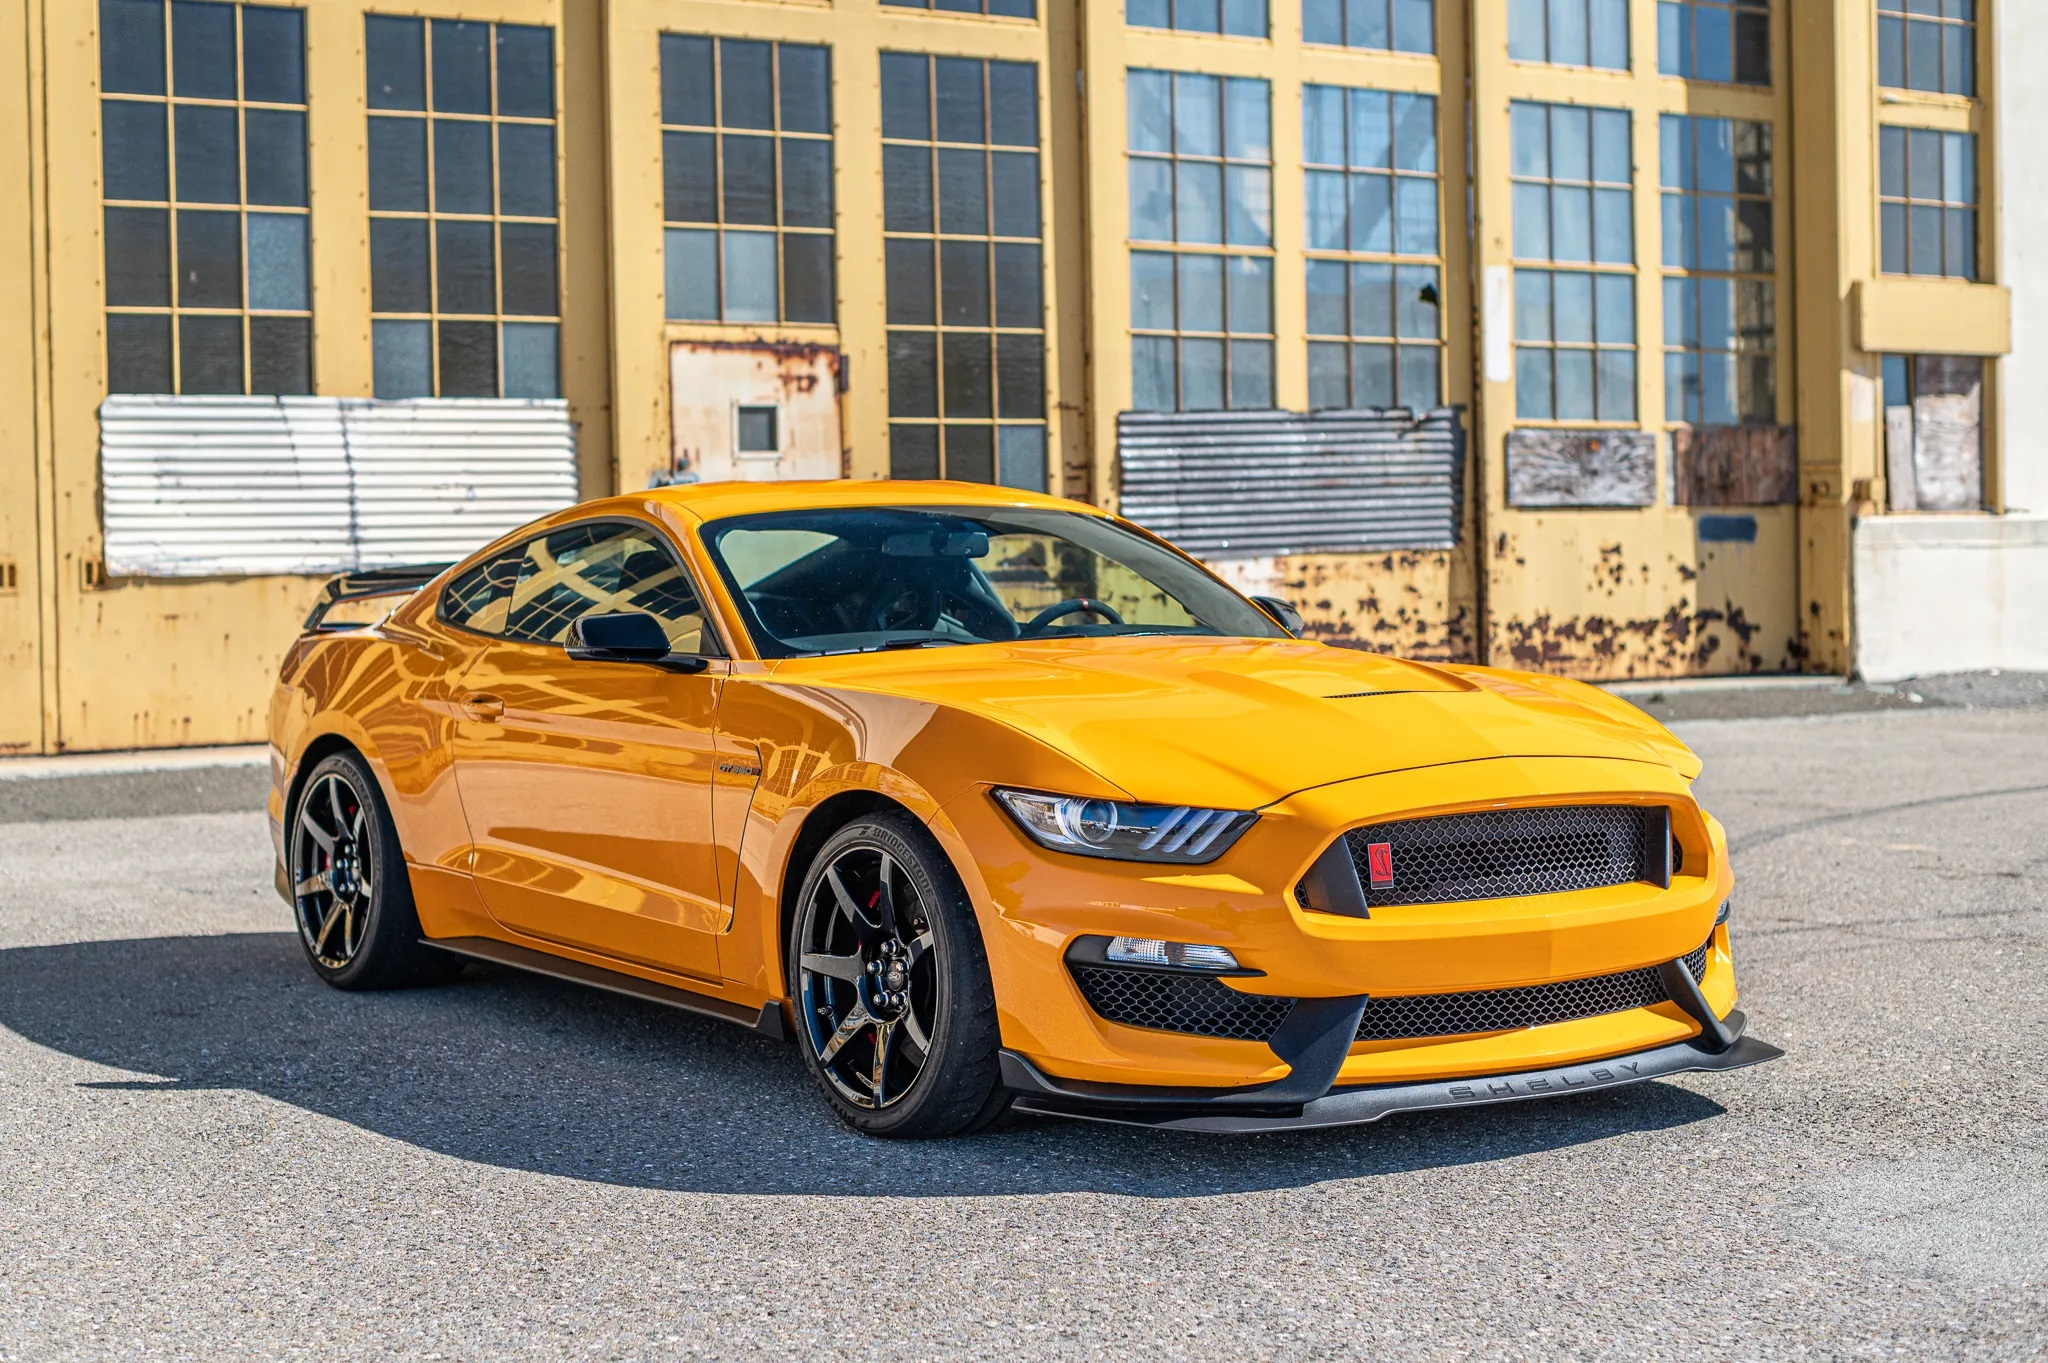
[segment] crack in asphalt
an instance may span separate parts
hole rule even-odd
[[[1729,842],[1731,852],[1745,852],[1789,837],[1827,827],[1864,820],[1880,815],[1918,809],[1938,807],[1984,799],[2033,794],[2048,794],[2048,783],[1926,798],[1829,815],[1761,832]]]

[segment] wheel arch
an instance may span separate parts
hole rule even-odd
[[[772,945],[775,993],[786,994],[788,973],[787,950],[801,889],[816,854],[833,835],[855,821],[875,814],[893,812],[905,814],[921,826],[925,823],[910,806],[872,787],[845,789],[824,798],[806,812],[790,844],[788,855],[784,858],[776,899],[776,930]]]

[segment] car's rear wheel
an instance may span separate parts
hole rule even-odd
[[[884,814],[858,820],[831,837],[813,859],[799,895],[789,953],[791,994],[805,1062],[840,1117],[858,1130],[878,1136],[936,1137],[977,1129],[1000,1116],[1008,1101],[998,1079],[999,1034],[986,956],[970,905],[949,864],[924,830],[908,816]]]
[[[344,752],[327,756],[308,774],[292,812],[288,867],[295,917],[301,941],[312,967],[329,985],[348,990],[391,988],[444,981],[461,970],[461,958],[419,944],[420,927],[395,826],[372,774],[357,755]]]

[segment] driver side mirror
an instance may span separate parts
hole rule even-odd
[[[708,663],[701,657],[673,654],[666,631],[654,615],[641,612],[621,612],[580,616],[570,624],[566,645],[567,657],[581,661],[601,661],[654,664],[677,672],[703,672]]]
[[[1286,600],[1271,596],[1252,596],[1251,600],[1280,624],[1291,636],[1300,637],[1305,629],[1305,622],[1299,611]]]

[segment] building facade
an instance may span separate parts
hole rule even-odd
[[[1294,599],[1319,635],[1361,647],[1607,677],[1813,670],[1887,675],[2048,662],[2048,457],[2024,365],[2045,347],[2047,191],[1999,167],[2048,117],[2048,99],[1998,75],[2048,51],[2048,17],[1983,0],[309,0],[0,0],[0,471],[0,752],[238,742],[260,737],[270,674],[324,575],[346,567],[444,558],[571,497],[713,478],[939,476],[1027,487],[1115,507],[1187,543],[1237,583]]]

